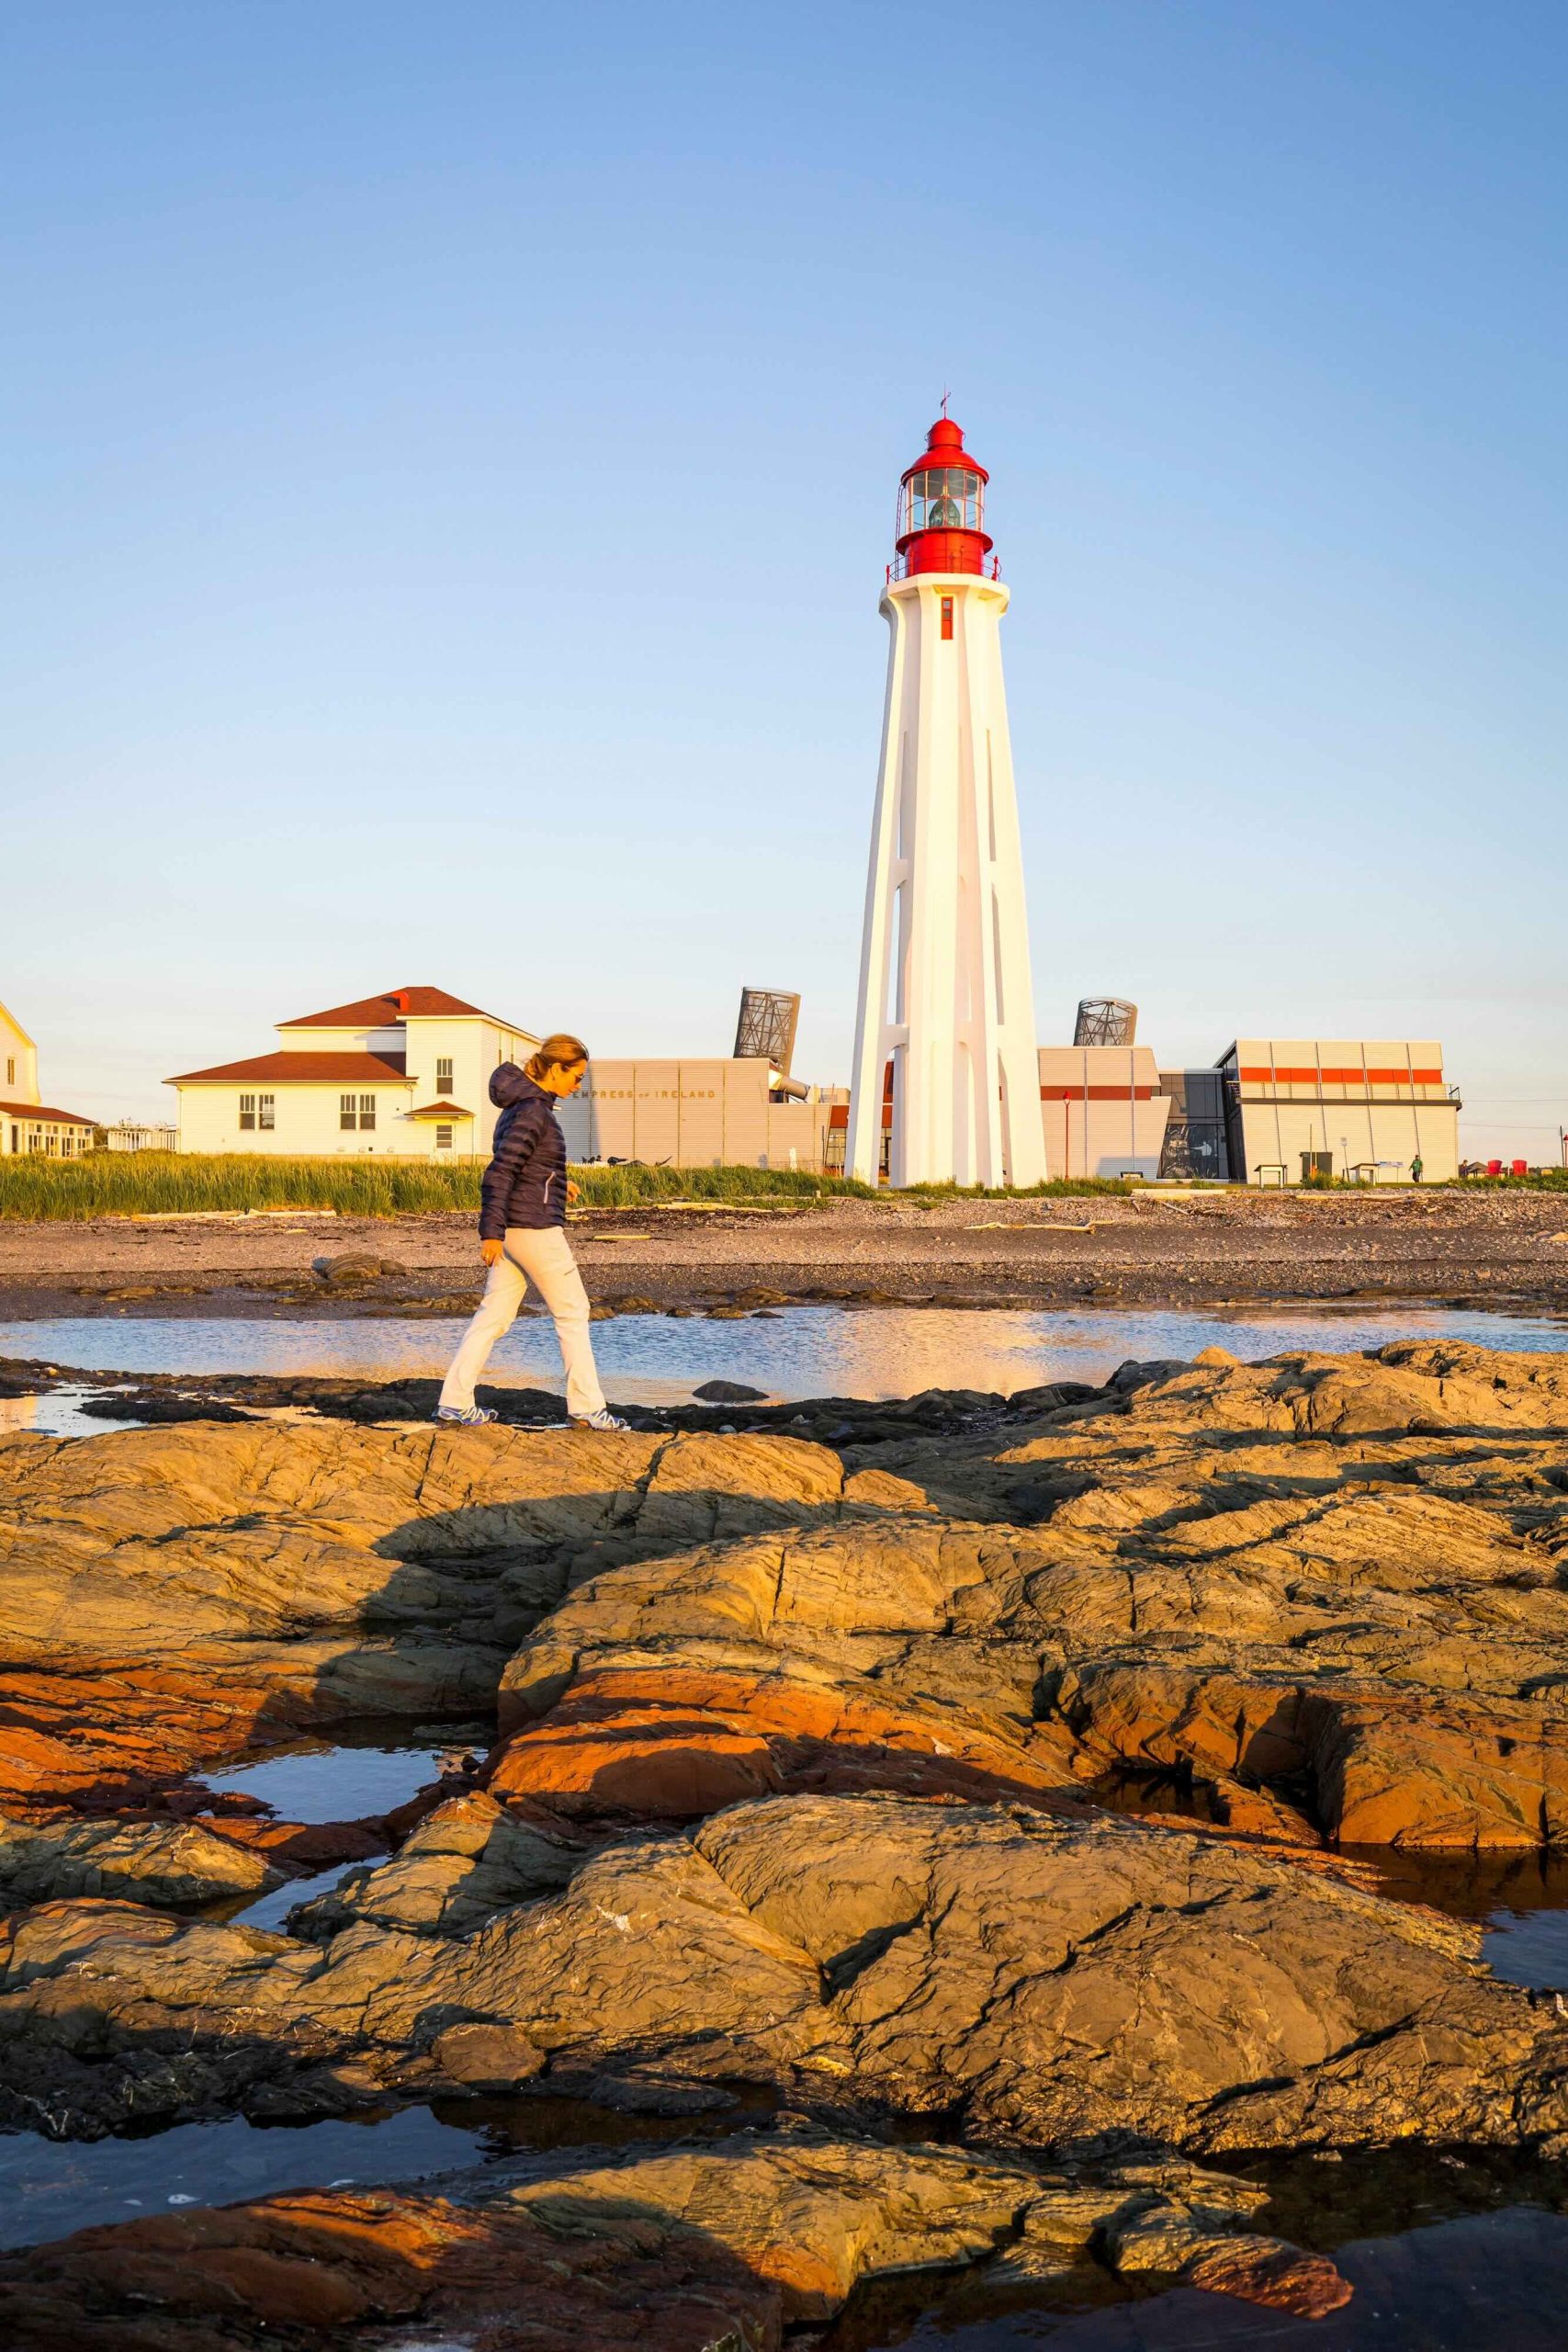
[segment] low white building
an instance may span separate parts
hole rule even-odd
[[[1140,1046],[1043,1046],[1038,1050],[1042,1114],[1047,1168],[1052,1178],[1157,1177],[1172,1102],[1162,1087],[1153,1050]]]
[[[108,1151],[121,1153],[152,1150],[175,1150],[178,1145],[178,1128],[171,1125],[122,1120],[107,1127],[104,1132],[105,1147]]]
[[[531,1033],[434,987],[405,987],[277,1024],[277,1050],[170,1079],[179,1094],[179,1150],[189,1153],[259,1152],[304,1157],[377,1153],[399,1159],[488,1156],[497,1113],[489,1100],[490,1076],[502,1062],[527,1060],[541,1041]]]
[[[1299,1183],[1314,1175],[1374,1182],[1406,1181],[1417,1158],[1426,1182],[1448,1182],[1457,1175],[1459,1093],[1445,1079],[1441,1045],[1432,1040],[1330,1040],[1242,1038],[1226,1049],[1218,1063],[1226,1095],[1231,1176],[1250,1183]]]
[[[95,1124],[91,1119],[40,1102],[36,1043],[4,1005],[0,1003],[0,1156],[32,1154],[62,1158],[75,1158],[92,1148]]]

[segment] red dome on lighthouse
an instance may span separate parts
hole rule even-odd
[[[993,542],[984,530],[984,501],[988,474],[964,449],[962,427],[944,414],[929,428],[926,451],[901,476],[897,525],[897,577],[934,572],[981,574]]]

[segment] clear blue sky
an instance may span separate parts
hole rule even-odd
[[[992,523],[1014,600],[1005,636],[1043,1039],[1066,1037],[1080,992],[1132,994],[1162,1061],[1209,1061],[1237,1034],[1439,1035],[1472,1105],[1464,1143],[1550,1157],[1568,1112],[1564,876],[1568,13],[1558,0],[993,0],[990,6],[594,5],[32,0],[0,27],[0,441],[7,517],[0,764],[0,994],[41,1040],[46,1097],[101,1115],[173,1110],[164,1075],[269,1046],[274,1020],[405,981],[439,983],[530,1026],[580,1028],[600,1051],[727,1051],[741,981],[802,989],[804,1073],[845,1076],[886,650],[877,605],[897,478],[943,390],[993,477]]]

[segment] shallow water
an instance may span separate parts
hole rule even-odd
[[[1568,2217],[1529,2206],[1446,2220],[1395,2235],[1352,2240],[1335,2249],[1335,2261],[1356,2291],[1343,2310],[1313,2321],[1188,2288],[1099,2301],[1097,2309],[1066,2310],[962,2290],[922,2316],[862,2320],[853,2311],[818,2341],[822,2352],[1024,2352],[1049,2346],[1053,2352],[1562,2352],[1568,2336],[1563,2312],[1568,2260]]]
[[[203,1771],[202,1780],[216,1794],[245,1794],[265,1803],[282,1819],[304,1825],[353,1820],[384,1814],[400,1806],[435,1778],[443,1747],[399,1742],[348,1745],[311,1741],[258,1758]]]
[[[1568,1856],[1560,1852],[1492,1850],[1480,1853],[1407,1852],[1370,1847],[1350,1847],[1345,1850],[1376,1870],[1384,1891],[1400,1900],[1423,1903],[1455,1917],[1485,1923],[1482,1955],[1498,1978],[1532,1989],[1568,1992]]]
[[[286,1748],[205,1771],[200,1777],[215,1793],[249,1795],[268,1805],[279,1818],[304,1825],[363,1819],[394,1811],[439,1777],[440,1758],[454,1748],[486,1750],[493,1742],[493,1725],[455,1724],[442,1747],[391,1732],[382,1738],[364,1725],[351,1740],[299,1740]],[[339,1861],[307,1876],[296,1877],[247,1903],[231,1897],[204,1907],[204,1916],[226,1923],[287,1932],[287,1917],[296,1906],[333,1889],[363,1860]]]
[[[646,1315],[619,1317],[593,1327],[596,1356],[613,1398],[649,1406],[686,1401],[694,1386],[714,1376],[746,1383],[782,1399],[840,1394],[871,1398],[908,1396],[928,1387],[966,1387],[1006,1393],[1057,1378],[1101,1381],[1127,1358],[1186,1358],[1216,1344],[1248,1361],[1299,1350],[1356,1351],[1400,1339],[1450,1339],[1512,1351],[1568,1350],[1568,1317],[1397,1303],[1351,1306],[1254,1306],[1207,1310],[1119,1309],[1054,1310],[799,1306],[739,1321]],[[0,1322],[0,1352],[108,1373],[307,1374],[380,1379],[443,1374],[465,1325],[458,1317],[236,1321],[206,1317]],[[558,1351],[547,1318],[520,1319],[495,1352],[490,1375],[497,1384],[560,1385]],[[37,1399],[0,1400],[0,1423],[75,1435],[109,1426],[71,1414],[81,1398],[67,1391]]]
[[[1562,2319],[1563,2267],[1568,2260],[1568,2177],[1502,2152],[1404,2149],[1335,2156],[1277,2155],[1242,2167],[1272,2192],[1258,2228],[1332,2256],[1356,2291],[1344,2310],[1314,2322],[1192,2290],[1113,2278],[1089,2262],[1065,2280],[1010,2290],[984,2285],[975,2270],[947,2272],[941,2279],[891,2278],[860,2291],[819,2343],[823,2352],[1016,2352],[1044,2344],[1070,2352],[1207,2352],[1207,2347],[1267,2347],[1275,2352],[1542,2352],[1568,2342]]]
[[[177,2126],[150,2136],[62,2143],[30,2134],[0,2135],[0,2245],[36,2244],[89,2224],[131,2219],[187,2205],[231,2202],[288,2188],[405,2180],[472,2163],[487,2153],[482,2132],[443,2121],[427,2107],[384,2115],[333,2120],[299,2128],[254,2127],[242,2118]]]
[[[294,1878],[235,1909],[231,1901],[206,1906],[203,1915],[227,1925],[241,1925],[276,1933],[288,1933],[288,1916],[296,1906],[333,1891],[350,1872],[367,1867],[364,1860],[341,1862],[310,1875]]]
[[[85,1385],[63,1385],[41,1396],[0,1397],[0,1435],[14,1429],[57,1436],[76,1437],[102,1434],[108,1426],[141,1426],[137,1422],[110,1424],[81,1411],[82,1400],[101,1393],[100,1389]]]
[[[155,2133],[63,2143],[29,2133],[0,2134],[0,2247],[38,2244],[92,2224],[130,2220],[193,2205],[217,2205],[310,2188],[403,2184],[480,2164],[500,2163],[525,2152],[720,2135],[772,2109],[773,2098],[745,2090],[711,2112],[680,2118],[622,2114],[568,2097],[517,2095],[438,2101],[430,2106],[365,2110],[355,2116],[299,2126],[255,2126],[243,2118],[175,2126]]]

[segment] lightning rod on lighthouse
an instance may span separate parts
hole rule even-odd
[[[987,473],[964,448],[962,428],[945,415],[930,428],[926,451],[900,478],[896,554],[880,605],[891,630],[885,717],[866,899],[845,1170],[874,1184],[885,1130],[893,1185],[936,1182],[1031,1186],[1046,1174],[1020,838],[1000,653],[999,622],[1009,604],[983,524]]]

